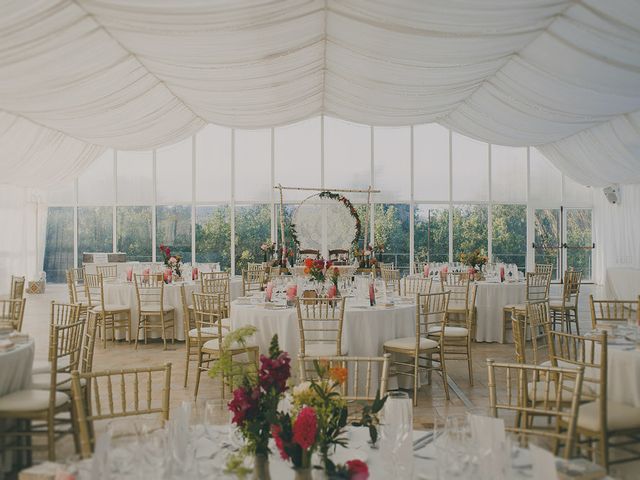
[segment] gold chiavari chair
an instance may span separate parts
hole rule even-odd
[[[80,314],[82,317],[86,317],[88,313],[88,302],[85,295],[84,278],[84,268],[80,269],[70,269],[66,271],[66,278],[70,304],[76,304],[80,305]],[[78,292],[80,287],[82,290],[82,295]],[[79,273],[75,272],[79,270]]]
[[[25,276],[15,276],[11,275],[11,281],[10,294],[9,298],[13,300],[16,299],[22,299],[24,295],[25,283]]]
[[[245,362],[239,361],[239,363],[253,363],[257,368],[259,355],[257,345],[248,342],[242,345],[236,343],[228,345],[224,342],[224,336],[229,331],[229,327],[223,324],[223,296],[218,294],[201,294],[193,293],[194,314],[196,326],[196,339],[198,350],[198,365],[194,395],[197,399],[202,371],[208,371],[211,362],[221,358],[226,353],[232,357],[246,356],[253,357]],[[232,379],[226,379],[222,376],[222,396],[225,397],[225,380],[229,380],[230,384]]]
[[[348,402],[367,401],[374,401],[378,392],[381,399],[387,392],[389,369],[391,355],[387,353],[380,357],[323,356],[311,356],[299,355],[300,382],[317,380],[317,375],[313,362],[321,362],[329,369],[337,367],[346,369],[347,377],[341,387],[342,398]]]
[[[342,342],[343,327],[345,308],[345,298],[334,299],[324,298],[308,298],[302,301],[296,299],[296,309],[298,321],[300,344],[300,351],[303,355],[316,356],[326,355],[331,356],[345,356],[348,352]]]
[[[185,351],[186,355],[185,360],[184,387],[187,387],[190,365],[191,361],[198,356],[199,347],[194,339],[191,338],[189,334],[191,330],[196,328],[193,305],[188,305],[186,289],[183,283],[180,287],[181,300],[181,304],[183,311],[183,333],[185,340]]]
[[[82,321],[86,326],[86,317],[80,317],[80,305],[58,303],[51,301],[50,319],[48,360],[51,364],[58,355],[59,346],[54,339],[55,327],[73,324]],[[58,360],[57,366],[58,370],[58,389],[62,391],[70,391],[71,371],[79,368],[82,355],[82,342],[81,348],[76,355],[69,356]],[[47,390],[50,385],[50,371],[33,372],[31,386],[35,389]],[[86,329],[82,331],[81,343],[84,339]]]
[[[175,311],[174,307],[165,305],[164,300],[164,279],[162,274],[154,274],[147,276],[134,274],[134,280],[136,291],[138,310],[138,321],[137,332],[135,342],[135,347],[137,350],[140,333],[142,329],[145,344],[147,344],[147,332],[160,328],[165,351],[167,347],[167,330],[171,330],[171,342],[174,343],[176,334],[175,329]],[[156,322],[152,321],[157,318]]]
[[[407,276],[403,278],[404,286],[404,296],[415,296],[415,294],[426,294],[431,293],[432,281],[432,277],[426,278],[421,276],[417,276]]]
[[[635,300],[594,300],[593,295],[589,295],[589,300],[591,315],[593,329],[598,329],[598,323],[612,325],[623,323],[632,323],[636,325],[640,325],[640,296]]]
[[[21,331],[24,317],[24,313],[26,302],[26,298],[21,298],[19,299],[12,299],[0,300],[0,326],[7,326],[19,332]]]
[[[386,267],[381,267],[380,270],[381,276],[384,282],[386,290],[394,293],[400,296],[401,292],[400,284],[401,285],[400,271],[397,269]]]
[[[262,291],[264,287],[265,277],[265,268],[260,264],[248,264],[247,269],[242,269],[242,278],[243,296],[256,292]]]
[[[499,363],[487,358],[488,376],[488,385],[490,401],[490,410],[493,417],[497,418],[502,414],[515,417],[514,426],[507,426],[506,431],[511,432],[518,438],[522,446],[527,446],[529,438],[533,437],[552,442],[553,453],[558,454],[559,445],[563,445],[563,457],[569,460],[573,455],[576,438],[577,419],[583,380],[584,368],[568,369],[521,364]],[[532,420],[536,417],[547,417],[553,425],[536,426]],[[570,392],[571,401],[569,409],[559,392]],[[528,399],[531,395],[540,399],[532,403]],[[498,379],[504,379],[505,383],[498,388]]]
[[[463,286],[469,282],[470,276],[468,272],[447,272],[443,274],[441,272],[441,283],[445,284],[448,286]]]
[[[224,301],[224,313],[226,319],[230,316],[231,301],[230,300],[230,276],[228,272],[217,272],[213,273],[203,274],[201,277],[201,292],[203,293],[223,295]]]
[[[551,274],[546,272],[526,272],[526,297],[525,301],[531,302],[532,301],[545,300],[549,298],[549,291],[551,279]],[[506,336],[507,324],[511,325],[511,319],[514,308],[517,315],[526,316],[526,305],[524,304],[517,304],[505,305],[503,308],[502,331],[502,343],[506,342]]]
[[[147,367],[82,373],[76,371],[72,372],[72,396],[78,419],[77,421],[80,441],[80,453],[83,458],[90,458],[95,442],[93,435],[95,422],[117,418],[157,414],[164,423],[169,419],[171,383],[171,363],[166,363],[162,366]]]
[[[44,450],[48,451],[48,461],[56,461],[55,441],[72,432],[77,448],[79,444],[73,424],[71,397],[59,390],[60,384],[69,381],[67,377],[61,380],[60,370],[72,362],[72,358],[79,358],[85,322],[81,320],[74,323],[53,326],[53,343],[56,354],[52,358],[48,389],[30,389],[16,391],[0,397],[0,420],[14,420],[20,423],[19,429],[0,432],[0,439],[8,449],[29,451]],[[46,444],[34,443],[32,437],[46,437]],[[77,307],[71,306],[76,312],[73,316],[77,318]],[[26,442],[20,440],[24,438],[31,439]]]
[[[100,332],[103,344],[103,348],[106,348],[107,338],[107,330],[111,330],[112,342],[116,342],[116,330],[124,330],[128,341],[130,344],[132,335],[131,316],[131,310],[128,305],[114,304],[109,304],[105,302],[104,289],[104,281],[101,274],[85,274],[85,286],[86,296],[88,303],[88,315],[96,317],[97,328]]]
[[[420,371],[426,371],[430,375],[433,370],[438,371],[442,376],[446,399],[449,400],[449,392],[447,378],[444,348],[444,335],[436,338],[428,338],[428,332],[436,328],[442,330],[445,326],[450,295],[450,291],[446,292],[416,295],[416,305],[415,336],[395,339],[384,342],[383,347],[384,353],[398,354],[411,357],[413,361],[393,361],[392,366],[396,368],[396,374],[413,377],[413,405],[417,406],[417,395]]]
[[[96,265],[96,274],[102,274],[103,279],[110,281],[117,278],[117,265]]]
[[[610,465],[640,459],[640,454],[637,449],[640,433],[640,408],[608,399],[608,341],[606,332],[588,337],[559,332],[551,331],[550,336],[551,361],[554,366],[558,365],[564,368],[584,368],[585,372],[581,398],[584,403],[580,407],[577,420],[577,433],[579,437],[578,447],[592,454],[592,460],[596,461],[608,470]],[[620,457],[612,461],[609,454],[612,448],[632,454],[624,458]],[[631,445],[636,445],[635,449],[628,448]]]
[[[580,334],[578,318],[578,300],[581,283],[582,272],[567,270],[564,275],[563,294],[561,300],[550,300],[550,307],[551,317],[553,321],[553,327],[555,330],[556,322],[560,323],[562,331],[572,333],[571,323],[575,323],[575,328],[576,334]]]
[[[471,324],[472,340],[475,333],[475,296],[473,303],[473,310],[470,310],[470,295],[472,282],[468,274],[464,272],[457,272],[453,273],[448,273],[442,276],[440,281],[441,291],[450,291],[451,293],[448,308],[448,322],[451,317],[460,317],[465,320],[471,315]]]
[[[443,340],[444,354],[448,361],[453,360],[466,360],[468,365],[469,383],[473,386],[472,349],[471,348],[472,336],[475,314],[475,305],[477,290],[477,285],[474,285],[469,288],[470,283],[468,279],[465,285],[447,287],[451,293],[449,301],[465,301],[466,296],[466,311],[462,314],[451,316],[451,306],[449,309],[444,328],[444,342]],[[428,332],[429,338],[438,340],[442,333],[442,328],[434,326]]]
[[[534,268],[534,272],[537,273],[547,274],[551,277],[553,273],[554,264],[536,264]]]

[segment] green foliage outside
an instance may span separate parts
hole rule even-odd
[[[381,261],[385,262],[394,263],[405,274],[409,274],[410,236],[409,213],[411,208],[406,204],[376,204],[374,207],[374,220],[375,224],[374,245],[384,244],[384,252],[381,256]]]
[[[78,207],[78,255],[79,261],[82,261],[82,254],[85,252],[111,252],[113,249],[113,220],[111,207]]]
[[[453,261],[459,261],[460,253],[468,253],[478,249],[486,253],[488,250],[488,210],[486,206],[476,205],[461,205],[453,207]]]
[[[182,263],[190,263],[192,259],[191,250],[191,206],[158,206],[156,210],[156,259],[162,259],[162,255],[158,247],[163,244],[170,247],[172,253],[182,255]]]
[[[493,258],[495,263],[502,262],[509,264],[516,264],[519,270],[524,272],[526,267],[526,253],[527,225],[526,216],[527,210],[526,205],[493,205],[492,210],[492,248]]]
[[[152,214],[151,207],[141,206],[135,207],[117,207],[117,249],[118,251],[127,253],[127,259],[131,261],[152,262]]]
[[[423,205],[417,205],[414,210],[414,254],[416,263],[429,262],[448,262],[449,258],[449,212],[448,207],[434,207]]]
[[[260,246],[263,242],[271,237],[271,214],[270,205],[266,204],[237,206],[235,217],[235,247],[236,273],[240,273],[250,262],[263,262],[263,255]]]
[[[66,270],[73,267],[74,256],[73,249],[73,237],[74,233],[73,220],[73,208],[69,207],[49,207],[48,212],[45,249],[44,260],[44,270],[47,274],[47,281],[55,283],[64,283]]]
[[[230,269],[231,265],[231,249],[230,240],[231,236],[230,213],[230,206],[222,205],[224,206],[208,206],[196,208],[196,223],[195,227],[196,241],[196,258],[198,262],[205,263],[220,263],[221,269],[226,270]]]

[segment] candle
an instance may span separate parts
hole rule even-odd
[[[297,294],[297,285],[289,285],[287,288],[287,294],[286,292],[287,301],[291,301],[290,302],[294,300]]]
[[[127,282],[131,282],[132,281],[133,269],[131,268],[129,268],[126,273],[126,276]]]
[[[369,294],[370,306],[374,306],[376,303],[375,294],[375,290],[374,283],[372,282],[370,282],[369,287]]]

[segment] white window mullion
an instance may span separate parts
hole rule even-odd
[[[156,262],[156,235],[157,221],[156,214],[157,192],[157,177],[156,156],[156,152],[155,148],[152,152],[152,177],[153,191],[152,214],[152,262]]]
[[[196,215],[196,200],[197,196],[196,187],[196,154],[197,156],[196,147],[196,137],[194,134],[192,137],[192,188],[191,211],[191,249],[192,255],[191,261],[192,265],[196,263]]]
[[[491,144],[487,144],[488,152],[488,177],[489,199],[487,217],[487,236],[488,234],[487,255],[491,262],[493,262],[493,247],[492,243],[493,239],[493,233],[492,210],[493,203],[492,192],[492,153]]]
[[[453,261],[453,197],[453,165],[452,132],[449,128],[449,264]]]
[[[409,222],[410,232],[409,230],[410,241],[409,245],[410,249],[409,256],[409,273],[416,273],[414,270],[414,259],[415,255],[414,238],[415,234],[414,217],[414,175],[414,128],[412,125],[410,128],[410,175],[411,179],[410,184],[410,199]]]
[[[79,266],[78,261],[78,178],[76,177],[74,181],[74,197],[73,220],[74,224],[73,245],[73,263],[75,269]]]
[[[231,273],[236,274],[235,263],[235,129],[231,129],[231,180],[231,191],[230,214],[230,249]]]
[[[271,135],[270,176],[270,193],[271,215],[271,226],[270,230],[271,234],[271,241],[276,243],[277,239],[277,227],[275,189],[273,188],[275,184],[275,129],[271,127]],[[279,197],[278,199],[278,206],[279,204]]]
[[[374,128],[372,125],[370,128],[370,184],[373,189],[375,189],[375,165],[374,142]],[[373,247],[375,242],[375,236],[374,232],[375,226],[375,206],[376,202],[372,202],[370,212],[370,232],[369,239],[364,240]]]
[[[114,195],[112,209],[112,250],[115,254],[118,251],[117,246],[117,210],[118,200],[117,177],[117,152],[114,148],[113,155],[113,163],[114,181],[113,179]]]

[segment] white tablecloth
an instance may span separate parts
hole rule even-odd
[[[611,345],[608,349],[608,376],[607,381],[608,397],[609,401],[626,404],[635,407],[640,408],[640,349],[629,350],[630,347]]]
[[[165,285],[164,292],[164,302],[165,306],[174,307],[176,340],[184,340],[184,333],[183,326],[184,318],[180,291],[180,287],[183,283],[185,286],[188,306],[192,304],[192,293],[200,291],[199,283],[193,282],[178,282]],[[131,307],[132,319],[132,330],[135,334],[137,328],[138,314],[137,301],[135,287],[134,283],[118,281],[113,283],[105,282],[104,287],[105,303],[111,304],[125,305]],[[242,279],[234,277],[230,282],[230,296],[232,300],[241,295],[242,291]],[[150,335],[155,338],[160,336],[160,331],[158,330],[157,334]],[[123,333],[116,333],[119,339]]]
[[[343,328],[343,343],[350,356],[378,356],[383,354],[383,343],[388,340],[401,337],[413,337],[415,330],[415,308],[413,304],[402,304],[389,308],[381,306],[361,308],[348,301],[345,314]],[[252,305],[242,305],[233,301],[231,311],[231,325],[234,330],[244,325],[252,325],[257,328],[256,339],[261,353],[267,353],[272,336],[277,333],[281,349],[288,352],[293,359],[297,358],[299,351],[299,331],[297,317],[295,308],[277,309],[268,309],[262,306]]]
[[[608,268],[606,273],[605,286],[605,294],[607,299],[630,300],[635,300],[640,294],[640,269],[626,268]]]
[[[480,342],[503,342],[502,333],[503,311],[504,306],[511,304],[525,303],[526,295],[526,284],[521,282],[515,283],[507,282],[503,283],[477,282],[478,286],[476,300],[477,319],[476,340]]]
[[[12,350],[4,352],[0,352],[0,396],[19,390],[29,388],[31,381],[31,376],[35,350],[35,344],[32,338],[24,344],[17,344]]]

